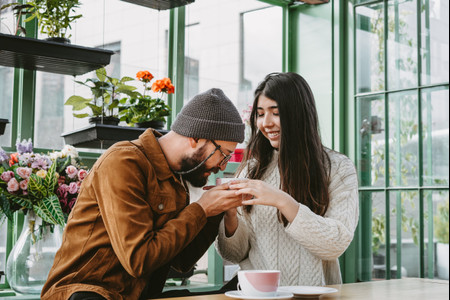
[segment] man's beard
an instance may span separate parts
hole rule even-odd
[[[193,171],[183,175],[184,179],[189,182],[195,187],[201,187],[206,185],[208,178],[204,174],[208,172],[211,173],[217,173],[220,169],[216,167],[211,169],[206,169],[206,162],[197,169]],[[186,157],[182,159],[181,164],[181,169],[178,171],[188,171],[196,167],[203,161],[205,157],[204,152],[204,147],[202,147],[191,157]]]

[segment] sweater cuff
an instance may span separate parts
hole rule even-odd
[[[247,254],[249,245],[247,229],[240,218],[236,232],[232,236],[226,237],[224,220],[220,223],[218,237],[216,243],[216,247],[221,256],[231,262],[236,263],[240,263],[244,258]]]
[[[314,222],[316,216],[307,206],[300,204],[300,206],[297,214],[292,223],[289,223],[285,230],[285,232],[291,236],[296,237],[300,236],[299,235],[302,231],[306,224],[310,222]]]

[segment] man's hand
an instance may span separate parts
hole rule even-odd
[[[242,205],[242,195],[236,195],[235,190],[229,190],[228,184],[224,184],[212,188],[206,191],[197,202],[203,208],[205,212],[207,217],[215,216],[221,213],[240,206]]]

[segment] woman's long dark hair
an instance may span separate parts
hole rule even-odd
[[[248,179],[261,179],[266,171],[273,156],[273,148],[268,140],[258,129],[256,124],[257,116],[257,108],[259,97],[263,95],[277,103],[281,125],[281,140],[279,148],[279,166],[281,181],[281,189],[289,194],[300,203],[307,206],[318,215],[323,216],[327,210],[329,203],[329,183],[330,159],[321,141],[317,111],[313,94],[308,84],[303,77],[295,73],[271,73],[260,83],[255,92],[253,106],[250,118],[252,133],[249,143],[246,149],[244,159],[238,173],[248,164]],[[246,211],[250,212],[252,206],[247,206]],[[287,220],[282,216],[283,223],[287,225]],[[257,161],[249,164],[249,160]]]

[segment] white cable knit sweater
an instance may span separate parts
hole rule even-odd
[[[281,270],[281,286],[300,285],[317,286],[342,283],[338,258],[347,248],[352,240],[358,220],[359,209],[357,176],[354,165],[350,159],[339,153],[332,151],[328,151],[331,162],[330,202],[329,207],[324,217],[318,216],[307,207],[301,204],[295,220],[285,228],[278,220],[276,207],[269,206],[255,206],[250,214],[244,213],[240,209],[238,214],[239,222],[238,228],[234,235],[228,238],[225,235],[224,222],[221,223],[218,237],[216,241],[216,247],[221,256],[228,261],[239,264],[242,270],[261,269],[274,269]],[[280,187],[280,176],[277,163],[278,155],[274,155],[271,165],[263,180],[276,187]],[[245,177],[245,173],[238,177]]]

